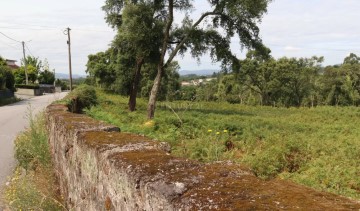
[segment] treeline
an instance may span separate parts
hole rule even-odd
[[[134,89],[138,91],[136,95],[137,97],[148,98],[157,73],[156,64],[152,63],[144,64],[140,71],[138,82],[134,86],[134,74],[133,67],[129,64],[123,64],[125,55],[120,54],[113,48],[109,48],[107,51],[88,56],[87,69],[88,76],[85,83],[96,86],[115,93],[126,96],[130,96]],[[158,100],[172,100],[179,98],[175,96],[180,89],[180,76],[178,72],[180,67],[176,61],[172,61],[164,70],[160,88],[158,95]]]
[[[343,63],[339,65],[322,67],[323,57],[301,58],[289,58],[285,57],[277,59],[250,51],[244,60],[240,60],[240,68],[230,73],[223,72],[217,75],[217,79],[203,83],[197,86],[180,86],[180,81],[184,80],[177,72],[179,68],[178,64],[174,62],[166,69],[166,73],[161,87],[159,100],[220,101],[225,101],[232,103],[251,105],[280,106],[289,107],[328,105],[339,105],[343,106],[350,105],[356,106],[360,105],[360,57],[352,53],[344,59]],[[114,67],[114,75],[109,74],[104,67],[111,67],[111,65],[100,64],[99,60],[105,61],[107,60],[98,58],[107,55],[100,53],[89,57],[88,70],[90,73],[92,82],[104,88],[124,95],[128,95],[130,90],[129,88],[131,81],[131,72],[116,72]],[[140,85],[140,96],[145,98],[149,97],[149,92],[151,88],[152,82],[155,77],[155,68],[145,67],[142,71],[143,76]],[[94,57],[97,61],[93,64],[90,62],[94,61]]]
[[[349,105],[358,106],[360,103],[360,58],[353,53],[346,57],[341,65],[322,67],[323,57],[301,58],[296,58],[264,59],[252,51],[247,54],[246,59],[242,60],[240,69],[232,74],[222,74],[218,76],[217,80],[206,83],[199,86],[183,87],[181,92],[184,100],[215,101],[227,101],[231,103],[237,103],[250,105],[286,106],[284,107],[297,106],[338,105]]]

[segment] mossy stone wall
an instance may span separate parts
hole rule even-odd
[[[266,210],[292,209],[305,210],[343,210],[360,209],[360,204],[354,201],[331,194],[318,192],[308,188],[286,181],[279,180],[263,181],[254,176],[248,169],[236,164],[225,162],[209,164],[205,164],[173,156],[169,153],[167,144],[154,141],[142,136],[120,132],[119,128],[90,118],[81,114],[74,114],[67,111],[67,106],[52,104],[47,109],[47,124],[52,155],[62,193],[65,199],[67,207],[72,210],[127,210],[131,211],[142,210]]]

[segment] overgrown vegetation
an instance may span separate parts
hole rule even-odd
[[[65,101],[68,106],[70,111],[76,113],[81,113],[83,109],[88,108],[92,106],[97,104],[97,97],[96,93],[95,88],[85,84],[82,84],[75,89],[67,95],[63,101]]]
[[[6,61],[0,56],[0,90],[8,89],[12,91],[16,90],[15,89],[14,84],[15,84],[15,80],[14,75],[11,70],[7,65]]]
[[[283,108],[236,105],[225,102],[195,102],[183,101],[158,103],[158,116],[150,121],[145,121],[146,105],[145,100],[138,100],[138,110],[130,113],[127,109],[127,98],[99,91],[99,105],[87,110],[88,114],[95,118],[109,122],[118,126],[124,131],[143,134],[156,139],[169,142],[172,146],[175,155],[199,160],[205,162],[229,159],[249,166],[257,176],[264,178],[272,178],[276,177],[285,178],[318,189],[360,199],[360,166],[356,164],[360,158],[360,142],[358,138],[360,134],[360,108],[354,107],[331,107],[327,106],[312,108]]]
[[[15,156],[19,163],[9,185],[6,190],[5,197],[11,209],[16,210],[66,210],[62,204],[58,189],[53,187],[58,187],[55,177],[50,155],[48,143],[48,137],[45,124],[44,114],[39,115],[34,119],[32,116],[30,110],[29,115],[30,127],[16,138],[15,145]]]

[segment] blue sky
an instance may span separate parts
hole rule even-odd
[[[68,73],[66,36],[63,32],[66,27],[72,28],[72,57],[74,74],[85,74],[85,65],[89,54],[106,50],[115,33],[104,21],[104,12],[100,9],[105,1],[85,0],[78,0],[74,1],[66,0],[59,1],[49,0],[3,0],[0,9],[0,31],[18,41],[27,41],[27,53],[41,59],[47,58],[51,68],[55,68],[57,72]],[[325,57],[324,65],[329,65],[341,63],[345,56],[352,52],[360,55],[360,27],[358,27],[360,0],[314,0],[310,1],[292,0],[275,0],[269,6],[268,11],[260,25],[261,35],[264,42],[272,51],[272,55],[276,58],[285,56],[290,57],[310,57],[314,55]],[[20,60],[22,56],[21,44],[0,35],[0,55],[6,58]],[[200,64],[189,56],[177,57],[182,69],[187,70],[210,69],[219,69],[218,64],[213,64],[208,56],[203,57]],[[208,8],[205,0],[196,0],[194,4],[194,17],[199,15]],[[245,50],[240,50],[237,39],[234,38],[232,48],[239,58],[244,58]]]

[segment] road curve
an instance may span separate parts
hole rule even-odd
[[[29,113],[29,109],[31,109],[33,115],[35,115],[39,112],[45,109],[45,107],[54,101],[63,98],[67,93],[58,93],[45,95],[31,98],[9,105],[0,107],[0,199],[1,197],[1,193],[7,180],[11,175],[16,163],[14,156],[14,140],[18,133],[24,130],[29,125],[29,121],[27,117]]]

